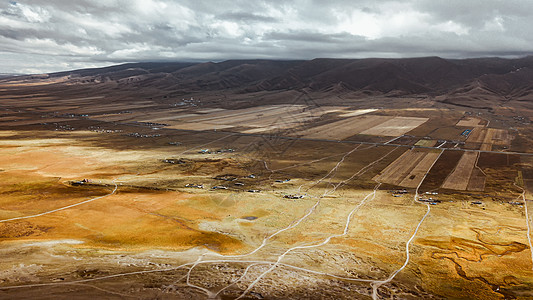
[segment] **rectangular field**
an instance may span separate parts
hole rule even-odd
[[[306,130],[299,132],[299,135],[302,135],[306,138],[342,140],[349,137],[380,124],[392,118],[389,116],[371,116],[361,115],[363,116],[352,117],[342,120],[310,128]]]
[[[477,160],[478,154],[477,152],[465,152],[461,158],[453,171],[446,179],[441,188],[456,190],[467,190],[471,176],[475,166]]]
[[[439,152],[423,149],[412,149],[407,151],[386,167],[386,168],[373,178],[373,180],[394,185],[413,188],[418,186],[426,173],[433,164],[439,155]]]
[[[422,190],[435,190],[441,187],[442,184],[453,170],[461,158],[464,152],[457,151],[445,150],[428,174],[425,179],[421,187]]]
[[[322,115],[338,109],[334,107],[321,107],[317,108],[296,110],[292,111],[288,111],[278,114],[257,117],[253,120],[251,120],[245,124],[239,122],[234,124],[253,128],[251,129],[240,131],[244,133],[260,133],[279,130],[294,128],[318,118]]]
[[[438,142],[435,140],[429,140],[421,139],[415,143],[416,146],[427,147],[433,147]]]
[[[493,145],[504,146],[509,146],[511,142],[512,137],[507,130],[502,129],[488,128],[474,128],[474,129],[467,139],[467,142],[479,144],[479,149],[485,151],[491,151]]]
[[[481,143],[484,141],[487,131],[487,129],[483,128],[474,128],[470,134],[469,134],[467,139],[466,141],[470,143]]]
[[[485,151],[491,151],[492,149],[492,141],[494,132],[492,128],[488,128],[487,130],[486,128],[486,133],[484,137],[483,141],[480,147],[480,150]]]
[[[430,152],[425,154],[425,155],[418,163],[400,183],[399,185],[404,187],[415,188],[419,185],[424,176],[428,171],[438,157],[440,152]]]
[[[233,125],[238,126],[254,125],[270,124],[273,120],[278,119],[280,115],[287,116],[293,113],[301,112],[303,108],[299,106],[294,106],[292,107],[270,107],[261,109],[257,111],[248,111],[244,112],[234,111],[234,113],[223,117],[222,118],[218,117],[214,118],[200,119],[199,121],[206,123],[217,124]]]
[[[478,118],[472,117],[465,117],[465,118],[458,121],[456,125],[456,126],[471,127],[478,127],[485,126],[480,124],[482,124],[482,120]]]
[[[491,129],[493,132],[492,139],[492,143],[495,145],[505,146],[509,146],[511,142],[512,137],[507,130],[501,129]]]
[[[395,118],[386,121],[378,125],[368,129],[361,132],[361,134],[373,135],[382,136],[399,136],[404,134],[414,129],[429,120],[429,118],[413,117],[393,117]]]
[[[319,126],[314,127],[300,132],[300,134],[307,138],[320,139],[326,139],[341,140],[357,134],[364,130],[374,127],[392,118],[388,116],[359,116],[357,117],[353,117],[343,120],[334,122]]]
[[[472,191],[484,191],[485,187],[486,177],[480,169],[476,168],[474,168],[470,177],[470,179],[468,183],[467,190]]]

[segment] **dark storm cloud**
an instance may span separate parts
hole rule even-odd
[[[0,47],[2,68],[0,72],[41,72],[102,65],[116,62],[181,60],[194,61],[232,59],[236,58],[309,59],[317,57],[400,57],[438,55],[448,57],[503,56],[527,55],[533,51],[533,0],[474,0],[470,1],[458,0],[437,1],[433,0],[381,1],[359,0],[282,0],[260,1],[229,0],[209,1],[187,0],[178,1],[168,0],[33,0],[17,2],[0,1]]]

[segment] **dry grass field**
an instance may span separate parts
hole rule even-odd
[[[442,185],[442,188],[457,190],[466,190],[467,188],[478,157],[478,153],[474,152],[465,152],[459,161],[455,168],[446,179]]]

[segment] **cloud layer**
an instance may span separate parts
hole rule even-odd
[[[212,1],[184,0],[180,1],[162,0],[34,0],[25,2],[0,2],[0,73],[15,72],[36,73],[97,66],[123,62],[172,60],[197,61],[246,58],[307,59],[318,57],[358,58],[363,57],[405,57],[435,55],[447,57],[507,56],[526,55],[533,52],[533,1],[527,0],[460,0],[437,1],[433,0],[383,1],[357,0],[283,0],[260,1],[222,0]]]

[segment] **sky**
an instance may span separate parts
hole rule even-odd
[[[438,56],[449,58],[484,57],[488,56],[517,57],[533,54],[533,0],[406,0],[402,1],[376,0],[283,0],[262,1],[244,0],[45,0],[11,1],[0,0],[0,44],[0,73],[42,73],[141,61],[220,61],[230,59],[302,59],[325,58],[405,57]]]

